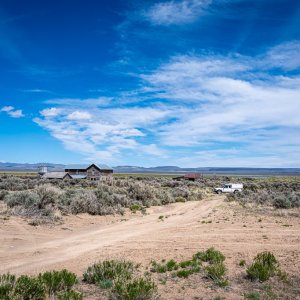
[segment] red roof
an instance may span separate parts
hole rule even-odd
[[[188,173],[184,175],[184,178],[196,179],[200,178],[200,174],[198,173]]]

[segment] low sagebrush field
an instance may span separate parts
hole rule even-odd
[[[297,299],[300,295],[299,259],[300,253],[300,181],[299,177],[283,177],[256,179],[250,178],[207,177],[195,182],[183,182],[164,177],[125,176],[116,178],[113,183],[103,183],[97,184],[84,181],[42,181],[36,178],[5,176],[0,179],[0,276],[0,299],[64,299],[259,299]],[[232,181],[245,183],[243,193],[227,196],[213,194],[213,186]],[[33,287],[39,291],[39,296],[28,295]],[[63,269],[69,270],[61,272],[44,272]],[[10,293],[8,298],[3,297],[4,293]]]

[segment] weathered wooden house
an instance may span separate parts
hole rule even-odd
[[[102,179],[111,178],[113,173],[113,169],[106,165],[102,164],[95,164],[87,165],[81,164],[78,164],[74,165],[67,165],[65,168],[65,172],[69,174],[74,179],[87,179],[93,181],[101,180]]]

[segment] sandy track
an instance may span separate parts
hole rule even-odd
[[[65,224],[50,227],[44,226],[33,227],[27,224],[26,220],[20,218],[12,217],[8,220],[0,220],[0,273],[9,272],[17,274],[34,274],[47,270],[67,268],[81,276],[86,267],[98,260],[124,258],[141,264],[145,269],[153,259],[157,261],[173,258],[178,261],[190,259],[195,252],[206,249],[212,246],[222,251],[226,257],[226,263],[230,285],[228,289],[217,288],[199,274],[192,276],[187,280],[180,279],[168,280],[166,284],[157,286],[162,299],[177,300],[194,299],[200,295],[209,295],[207,299],[212,299],[216,296],[220,295],[227,299],[244,299],[243,293],[248,289],[253,289],[245,277],[245,269],[238,265],[240,260],[245,259],[248,265],[257,253],[264,251],[272,251],[279,260],[282,268],[294,276],[299,276],[300,266],[300,225],[299,212],[295,211],[294,215],[290,210],[276,211],[269,209],[245,209],[234,203],[224,202],[224,196],[216,195],[197,202],[179,203],[147,209],[147,215],[135,214],[128,213],[124,216],[90,216],[86,214],[65,217]],[[89,293],[89,286],[84,293],[86,300],[99,299],[99,291]],[[278,299],[296,299],[289,286],[284,293],[292,295]],[[160,220],[159,216],[164,216],[164,221]]]
[[[114,255],[121,256],[128,256],[132,250],[136,250],[140,253],[143,249],[155,251],[157,243],[161,243],[160,251],[172,244],[177,243],[177,234],[180,233],[203,217],[207,216],[216,207],[222,203],[223,198],[218,195],[208,200],[197,202],[178,203],[161,207],[155,207],[148,210],[149,214],[124,221],[119,217],[114,218],[94,217],[97,221],[106,219],[107,222],[80,225],[81,219],[73,220],[73,226],[48,228],[35,228],[18,219],[13,219],[0,226],[0,272],[23,273],[34,273],[44,270],[66,267],[78,273],[89,264],[100,258]],[[169,216],[165,221],[158,220],[160,215]],[[93,217],[86,217],[89,221]]]

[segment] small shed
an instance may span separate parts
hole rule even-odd
[[[179,176],[172,179],[176,180],[185,180],[194,181],[201,178],[203,176],[199,173],[187,173],[182,176]]]
[[[201,176],[201,174],[197,173],[187,173],[184,175],[184,179],[191,181],[194,181],[200,178]]]
[[[72,179],[71,175],[69,173],[63,172],[49,172],[45,173],[42,177],[42,179],[59,179],[63,180],[68,179]]]

